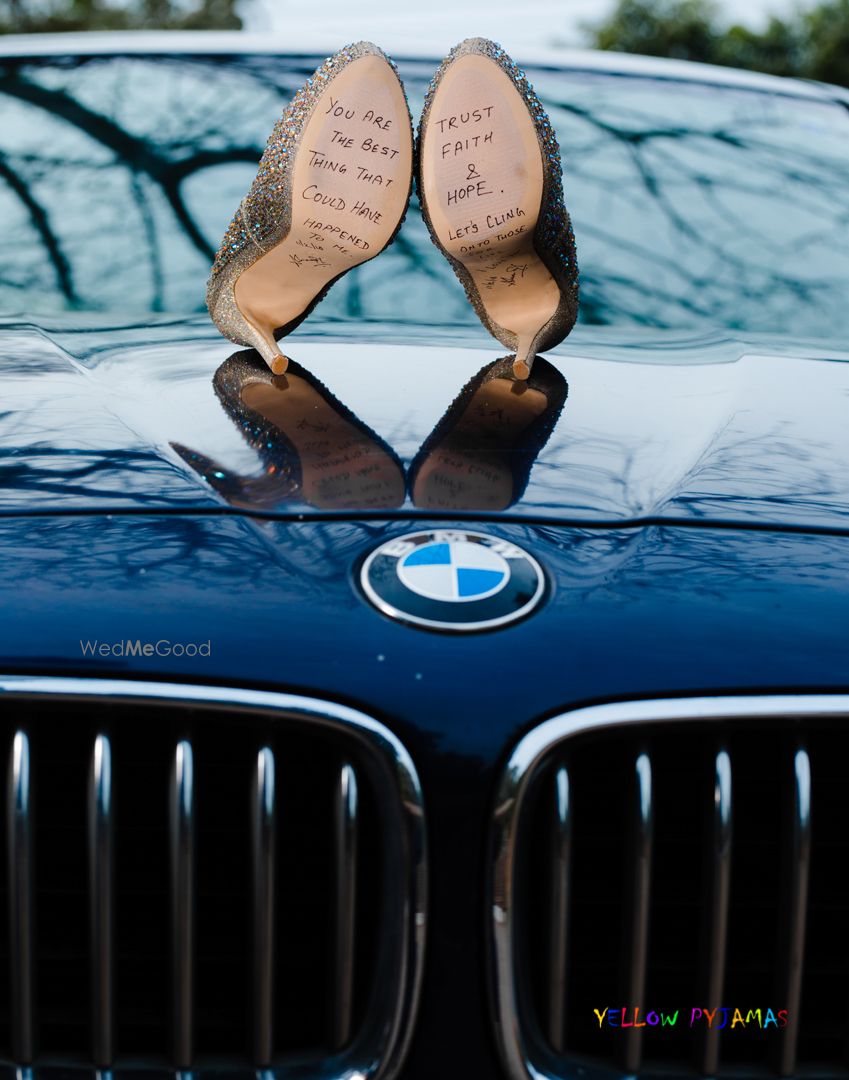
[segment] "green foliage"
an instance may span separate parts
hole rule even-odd
[[[657,4],[646,0],[619,0],[618,6],[609,20],[596,28],[594,45],[600,49],[690,60],[706,61],[712,52],[716,9],[706,0],[658,0]]]
[[[771,17],[766,27],[758,31],[739,25],[722,25],[718,7],[710,0],[619,0],[614,12],[606,21],[590,30],[592,45],[601,49],[691,60],[818,80],[849,87],[849,0],[823,0],[815,7],[797,11],[786,18]]]
[[[809,72],[815,72],[811,77],[842,85],[849,85],[849,0],[833,0],[804,14],[802,18],[806,32],[805,47],[805,62]]]
[[[123,3],[106,0],[0,0],[0,33],[28,33],[99,30],[208,29],[240,29],[243,23],[235,11],[239,0],[137,0]]]

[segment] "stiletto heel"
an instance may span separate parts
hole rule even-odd
[[[453,49],[431,82],[419,128],[417,185],[423,216],[433,239],[453,267],[481,321],[496,338],[516,353],[512,373],[520,381],[529,378],[535,354],[560,342],[573,327],[578,311],[578,279],[574,235],[564,203],[559,149],[551,123],[528,80],[499,45],[481,38],[468,39]]]
[[[338,279],[356,265],[374,258],[393,240],[405,215],[411,190],[413,146],[412,124],[404,90],[394,65],[376,45],[362,41],[331,56],[303,86],[272,131],[253,184],[234,217],[215,259],[207,289],[207,305],[215,325],[232,341],[255,348],[275,375],[286,372],[287,362],[276,341],[297,327]]]
[[[530,377],[531,369],[534,359],[533,347],[534,341],[530,335],[519,336],[517,347],[517,353],[513,361],[512,367],[513,375],[517,380],[524,381]]]

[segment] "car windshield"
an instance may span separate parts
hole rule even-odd
[[[849,334],[849,114],[844,104],[788,93],[599,71],[538,69],[527,70],[555,124],[564,155],[566,199],[575,223],[582,283],[582,320],[586,323],[681,328],[717,328],[845,339]],[[99,56],[7,60],[0,63],[0,219],[3,223],[0,314],[70,310],[136,313],[203,311],[205,279],[215,248],[252,179],[266,136],[285,105],[321,57],[159,55]],[[476,320],[446,262],[431,245],[414,201],[403,230],[385,255],[348,273],[321,306],[324,318],[452,325]],[[416,116],[435,63],[408,60],[399,65]]]

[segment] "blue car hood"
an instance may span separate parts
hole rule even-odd
[[[549,355],[549,416],[529,442],[508,432],[502,440],[474,423],[475,385],[457,400],[463,386],[484,373],[503,353],[481,330],[310,323],[285,343],[295,371],[307,370],[322,383],[326,402],[398,477],[393,500],[374,501],[364,484],[335,499],[332,489],[318,496],[300,463],[296,432],[253,425],[225,402],[212,377],[236,350],[201,317],[118,323],[113,319],[59,317],[0,320],[0,455],[0,514],[159,512],[253,512],[285,518],[448,517],[597,525],[655,521],[832,530],[849,529],[849,352],[814,342],[695,336],[680,332],[582,327]],[[433,461],[442,462],[454,479],[484,473],[496,488],[444,481],[445,497],[423,496],[412,481],[427,464],[438,488],[445,478]]]

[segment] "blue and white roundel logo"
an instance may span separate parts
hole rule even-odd
[[[402,582],[415,593],[436,600],[452,602],[466,602],[483,599],[498,593],[510,579],[509,566],[504,558],[490,548],[468,540],[450,541],[443,540],[424,544],[414,549],[398,561],[397,572]]]
[[[539,563],[516,545],[489,535],[458,530],[436,530],[409,534],[383,544],[368,556],[361,570],[361,584],[366,597],[381,611],[390,617],[416,625],[451,631],[473,631],[500,627],[526,615],[538,605],[544,594],[545,580]]]

